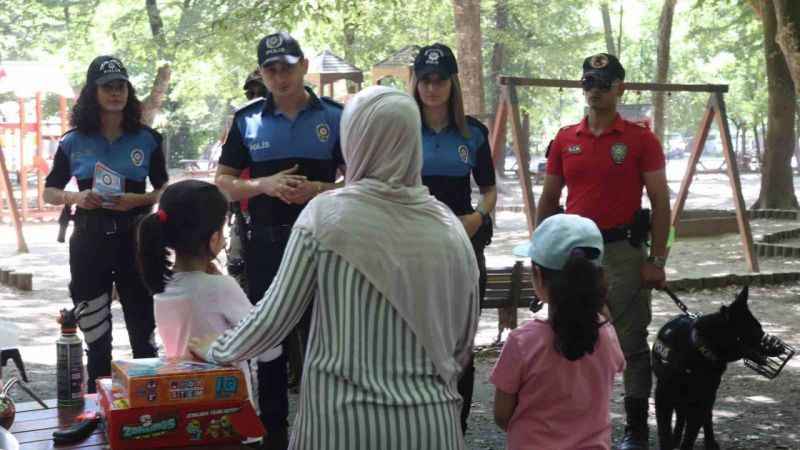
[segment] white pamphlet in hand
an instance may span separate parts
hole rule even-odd
[[[93,185],[92,190],[103,199],[102,207],[106,208],[110,208],[114,206],[114,199],[124,194],[124,178],[122,175],[100,162],[97,162],[95,166]]]

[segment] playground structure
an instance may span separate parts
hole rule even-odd
[[[725,167],[731,186],[738,228],[749,269],[753,272],[759,272],[757,257],[755,253],[748,213],[743,199],[738,167],[730,133],[723,93],[728,91],[728,85],[701,85],[646,83],[625,83],[626,89],[630,91],[693,92],[709,93],[709,99],[694,139],[687,167],[676,201],[672,208],[671,224],[679,233],[679,226],[686,198],[713,121],[717,123],[726,163]],[[532,234],[535,227],[536,210],[531,183],[528,151],[522,144],[528,141],[522,123],[517,92],[517,87],[548,87],[581,89],[580,81],[569,80],[541,79],[500,76],[498,82],[501,87],[501,93],[496,110],[497,111],[491,135],[492,158],[497,160],[498,154],[505,145],[506,126],[510,119],[513,139],[513,147],[519,168],[518,172],[529,233]]]
[[[416,45],[411,45],[403,48],[373,66],[371,75],[375,85],[380,85],[382,81],[387,78],[393,78],[404,83],[405,87],[409,85],[413,72],[413,63],[421,47]]]
[[[329,50],[325,50],[310,60],[308,73],[306,75],[306,80],[317,86],[319,90],[319,95],[325,95],[325,85],[329,87],[328,97],[335,98],[334,85],[337,81],[344,80],[348,80],[357,84],[357,91],[361,90],[361,86],[364,79],[362,71],[353,65],[333,53]]]
[[[68,99],[74,98],[74,93],[65,75],[54,64],[22,61],[6,61],[0,64],[0,93],[12,93],[17,101],[0,104],[0,147],[3,151],[6,173],[0,179],[0,220],[10,211],[13,216],[14,190],[10,182],[10,174],[16,174],[16,183],[19,187],[19,212],[21,221],[33,219],[51,219],[57,217],[58,212],[56,208],[46,206],[43,199],[44,183],[59,138],[67,129],[67,115]],[[57,94],[59,109],[58,119],[47,121],[43,116],[43,103],[47,94]],[[36,178],[36,195],[33,209],[29,197],[29,179],[33,174]]]

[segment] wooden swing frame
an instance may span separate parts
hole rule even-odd
[[[625,83],[625,89],[629,91],[686,92],[700,92],[709,93],[709,98],[694,139],[686,171],[683,177],[678,195],[671,209],[671,225],[676,231],[693,178],[713,121],[717,123],[723,148],[727,174],[731,185],[739,232],[749,268],[752,272],[759,272],[758,260],[755,253],[748,212],[743,199],[739,174],[732,143],[724,98],[724,93],[728,92],[728,85],[714,85],[647,83]],[[536,210],[532,188],[527,146],[523,147],[525,136],[521,120],[517,87],[546,87],[583,89],[580,82],[572,80],[542,79],[501,76],[497,78],[501,89],[491,136],[492,157],[495,162],[503,155],[507,123],[510,119],[513,138],[513,149],[518,162],[518,172],[529,233],[531,236],[536,225]]]

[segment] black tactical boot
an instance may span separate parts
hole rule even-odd
[[[617,447],[617,450],[649,450],[649,445],[648,440],[649,436],[648,423],[647,424],[649,402],[647,398],[641,399],[629,397],[625,397],[626,424],[625,433],[622,440]]]

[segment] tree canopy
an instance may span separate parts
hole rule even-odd
[[[328,48],[364,70],[406,45],[442,42],[456,48],[453,3],[408,0],[5,0],[0,15],[0,28],[6,38],[0,41],[0,59],[58,60],[77,89],[83,81],[87,65],[97,54],[114,53],[126,63],[141,99],[149,95],[159,68],[168,66],[171,71],[165,101],[155,125],[168,136],[177,157],[194,156],[201,147],[217,137],[231,108],[244,102],[240,84],[255,67],[255,48],[260,37],[280,28],[297,36],[309,56]],[[492,109],[497,97],[489,77],[493,50],[498,42],[505,47],[501,73],[520,76],[577,79],[580,75],[580,64],[586,55],[606,50],[601,4],[607,3],[611,25],[630,82],[655,80],[659,13],[664,0],[620,1],[482,0],[481,19],[486,110]],[[687,0],[678,3],[673,29],[669,81],[687,83],[729,83],[728,109],[737,126],[751,127],[763,123],[766,112],[766,88],[761,23],[754,9],[744,0]],[[556,89],[526,89],[521,94],[522,109],[530,115],[533,147],[561,127],[581,117],[583,106],[579,91],[560,92]],[[692,135],[706,100],[699,95],[675,94],[667,99],[667,134]],[[497,3],[504,5],[508,25],[501,30],[496,25]],[[625,96],[628,103],[650,103],[650,97],[631,92]]]

